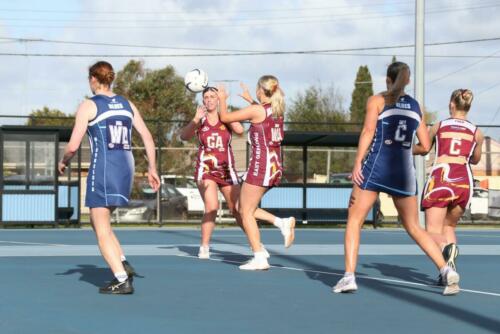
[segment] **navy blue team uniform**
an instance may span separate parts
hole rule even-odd
[[[395,105],[385,106],[383,110],[379,115],[376,128],[376,132],[369,152],[363,163],[362,172],[364,179],[360,187],[362,189],[386,193],[393,196],[412,196],[417,195],[417,184],[415,174],[414,160],[412,150],[416,131],[422,119],[422,114],[418,102],[409,95],[405,95],[400,97]]]
[[[89,138],[91,151],[91,163],[87,180],[87,187],[85,205],[90,208],[101,207],[127,206],[133,182],[134,170],[134,160],[131,150],[131,142],[133,115],[133,111],[128,100],[121,96],[117,95],[110,97],[103,95],[96,95],[90,99],[97,105],[97,113],[95,118],[89,122],[87,132]]]

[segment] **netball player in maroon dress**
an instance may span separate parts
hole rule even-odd
[[[469,205],[473,190],[473,178],[470,164],[476,164],[480,161],[483,136],[480,130],[466,119],[473,99],[473,93],[467,89],[457,89],[452,93],[449,105],[450,117],[434,125],[429,132],[436,145],[436,154],[434,163],[424,190],[421,203],[426,215],[426,228],[436,242],[443,250],[443,255],[449,266],[456,269],[455,260],[458,255],[458,250],[455,229],[457,222]],[[419,150],[419,145],[414,149]]]
[[[276,77],[266,74],[259,79],[256,93],[259,103],[255,102],[246,108],[229,113],[227,109],[227,95],[224,86],[220,86],[218,91],[220,114],[221,121],[229,123],[243,121],[250,121],[251,125],[248,134],[248,139],[251,146],[251,153],[249,165],[244,177],[239,198],[239,210],[242,220],[243,226],[254,254],[253,258],[246,263],[240,266],[240,270],[267,270],[270,266],[260,240],[260,235],[256,220],[259,211],[258,206],[263,195],[270,188],[279,184],[282,174],[281,143],[283,139],[284,97]],[[280,228],[285,239],[285,246],[290,246],[294,239],[295,219],[286,219],[273,224]],[[251,102],[251,98],[245,98],[249,95],[246,91],[243,97]]]
[[[199,144],[195,173],[195,179],[204,202],[205,208],[201,230],[201,246],[198,254],[199,258],[206,259],[210,258],[210,239],[215,226],[215,219],[217,214],[219,203],[217,190],[219,189],[223,195],[230,210],[238,223],[242,227],[241,218],[236,209],[236,204],[240,191],[239,180],[234,165],[234,158],[231,146],[232,132],[240,135],[245,131],[239,122],[222,123],[219,117],[218,110],[219,101],[216,87],[207,87],[203,92],[203,106],[198,107],[193,120],[181,130],[180,136],[182,140],[189,140],[196,134]],[[289,224],[290,218],[282,219],[258,208],[257,213],[257,219],[272,223],[278,226],[283,226]],[[284,241],[288,247],[291,243],[288,239]],[[264,249],[265,256],[269,257],[268,253]]]

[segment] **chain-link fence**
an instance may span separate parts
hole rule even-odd
[[[113,221],[120,224],[148,223],[153,224],[200,222],[204,206],[194,178],[197,148],[196,137],[188,142],[181,141],[178,136],[178,131],[186,123],[177,121],[145,120],[157,146],[157,164],[162,183],[161,192],[152,193],[147,181],[147,161],[140,137],[134,132],[132,149],[135,160],[135,177],[129,206],[115,210],[113,214]],[[500,126],[480,126],[486,137],[483,145],[481,161],[472,167],[475,182],[471,205],[464,216],[463,221],[478,223],[500,223]],[[356,152],[356,147],[308,147],[307,156],[307,184],[350,185],[351,181],[349,177]],[[303,184],[303,150],[299,147],[283,147],[284,172],[283,183]],[[286,129],[298,131],[303,129],[320,132],[359,132],[361,125],[346,123],[326,123],[290,122],[285,125]],[[84,139],[81,146],[81,223],[89,222],[88,210],[84,205],[86,184],[90,162],[90,149],[88,140]],[[240,175],[245,172],[248,161],[248,149],[246,136],[233,136],[232,145],[235,161],[235,166]],[[18,125],[30,123],[36,126],[47,124],[47,118],[31,118],[20,116],[0,116],[0,125]],[[397,221],[397,214],[390,197],[382,194],[380,198],[381,216],[386,221]],[[234,222],[221,195],[219,201],[218,221],[230,223]],[[8,161],[4,159],[4,175],[21,173],[16,166],[16,161]],[[434,150],[425,158],[427,174],[431,168],[434,158]],[[60,183],[78,178],[74,169],[71,174],[60,177]],[[72,124],[72,119],[60,119],[66,124]],[[61,143],[60,150],[61,155],[65,143]]]

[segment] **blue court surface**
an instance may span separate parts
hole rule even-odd
[[[441,296],[442,288],[434,286],[437,270],[430,261],[413,243],[402,229],[364,230],[358,272],[358,291],[353,294],[333,294],[331,288],[343,273],[343,230],[310,229],[297,231],[296,242],[288,251],[282,245],[282,237],[276,229],[262,229],[263,241],[271,255],[271,270],[264,272],[241,272],[237,266],[248,259],[250,253],[245,236],[237,229],[219,229],[214,233],[212,260],[200,260],[196,257],[199,241],[199,229],[120,229],[116,231],[128,258],[140,275],[134,282],[136,293],[130,296],[98,295],[98,288],[111,278],[111,273],[100,256],[91,230],[0,230],[0,275],[1,279],[0,330],[1,334],[22,333],[113,333],[117,334],[186,333],[405,333],[500,333],[500,233],[495,230],[462,230],[458,233],[461,254],[457,263],[461,278],[461,293],[456,296]]]

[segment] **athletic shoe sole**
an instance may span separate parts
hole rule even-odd
[[[294,217],[291,217],[290,220],[290,234],[287,239],[286,237],[285,243],[285,247],[288,248],[293,244],[295,236],[295,231],[294,231],[296,223],[296,221]]]

